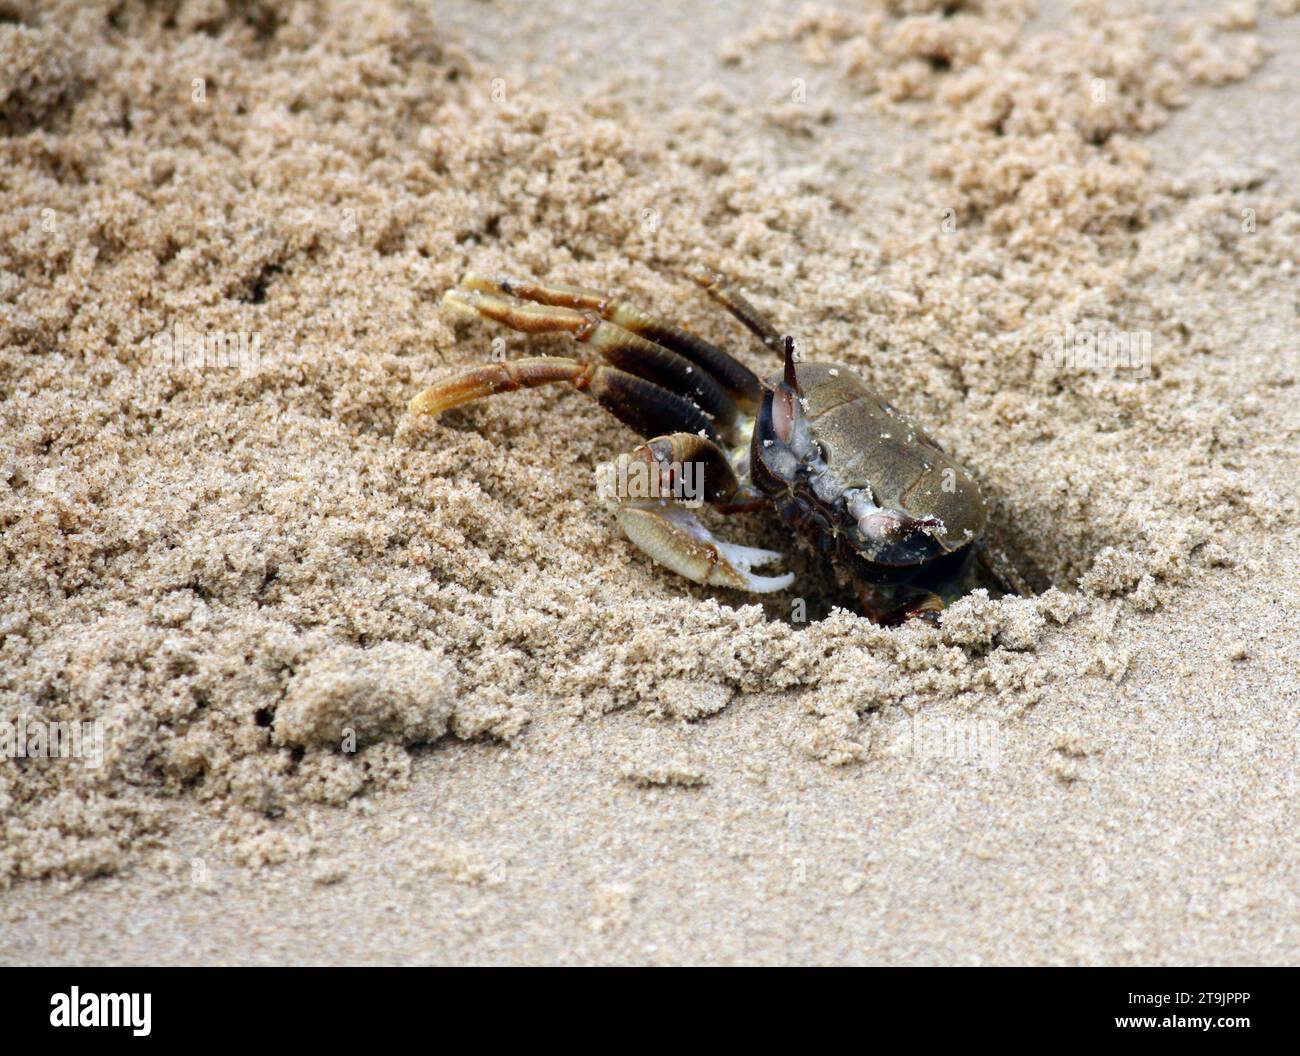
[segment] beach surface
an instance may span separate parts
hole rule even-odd
[[[1300,328],[1300,17],[1293,2],[1231,4],[679,3],[665,11],[607,1],[0,2],[0,948],[0,964],[512,963],[1283,964],[1300,962],[1300,637],[1297,633]],[[854,612],[852,591],[772,517],[706,515],[730,540],[782,551],[795,586],[762,598],[692,584],[649,562],[596,502],[595,470],[637,439],[580,392],[554,387],[504,395],[429,420],[407,414],[409,399],[448,370],[495,357],[586,354],[565,335],[529,336],[447,317],[440,299],[469,270],[604,289],[719,342],[765,377],[779,366],[689,279],[699,266],[722,270],[815,359],[844,363],[919,422],[979,479],[994,508],[992,531],[1043,588],[1032,598],[962,598],[939,624],[879,628]],[[33,730],[85,731],[72,756],[48,758]]]

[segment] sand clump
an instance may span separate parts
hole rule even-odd
[[[1259,395],[1292,383],[1285,363],[1262,365],[1256,393],[1244,393],[1213,351],[1234,336],[1217,303],[1195,296],[1206,274],[1229,275],[1241,296],[1273,280],[1300,228],[1300,215],[1264,159],[1248,172],[1157,173],[1140,144],[1192,91],[1246,77],[1266,56],[1249,16],[1193,24],[1163,50],[1155,22],[1086,5],[1068,27],[1033,29],[1021,4],[890,6],[865,16],[812,8],[724,46],[735,64],[755,61],[767,42],[794,39],[860,97],[916,123],[920,191],[888,214],[836,194],[854,148],[829,146],[820,167],[794,175],[758,152],[728,150],[726,100],[653,123],[609,96],[584,102],[497,84],[443,33],[427,3],[24,5],[0,29],[0,149],[4,152],[0,292],[0,719],[104,722],[108,752],[97,770],[39,759],[0,762],[0,878],[98,876],[159,845],[178,801],[214,811],[250,867],[312,854],[314,842],[293,827],[304,810],[405,781],[411,748],[447,736],[517,742],[540,712],[587,717],[633,708],[649,722],[704,720],[748,693],[797,693],[805,752],[828,765],[861,763],[874,750],[861,716],[957,700],[972,713],[1014,723],[1055,676],[1125,677],[1116,621],[1177,602],[1179,587],[1202,570],[1250,563],[1243,537],[1295,512],[1243,455],[1273,446]],[[759,518],[736,520],[735,538],[789,551],[813,620],[794,624],[788,597],[761,604],[685,584],[642,560],[592,504],[594,464],[629,445],[631,435],[574,392],[508,397],[429,422],[406,419],[406,400],[442,366],[486,358],[498,336],[510,355],[570,347],[441,320],[436,301],[467,270],[507,270],[617,290],[724,342],[765,373],[771,365],[687,288],[684,266],[700,260],[728,270],[818,353],[853,365],[968,463],[998,502],[998,528],[1054,586],[1030,599],[964,598],[937,628],[879,629],[849,612],[833,576]],[[1055,360],[1049,350],[1064,331],[1148,333],[1153,357],[1143,377]],[[203,335],[242,335],[257,355],[198,367],[164,354],[177,325]],[[697,786],[708,779],[692,762],[648,758],[626,770],[634,785]],[[1054,635],[1072,635],[1074,670],[1045,670],[1035,653]],[[445,868],[474,879],[482,870],[450,853]]]

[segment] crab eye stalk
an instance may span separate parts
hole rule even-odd
[[[802,394],[796,374],[796,363],[799,357],[796,347],[795,339],[787,334],[784,338],[784,384],[798,396],[802,396]]]

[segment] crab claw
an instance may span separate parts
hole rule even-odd
[[[729,543],[717,538],[687,509],[666,506],[655,508],[621,507],[614,512],[629,540],[654,560],[693,582],[734,588],[757,593],[769,593],[785,589],[795,581],[794,573],[777,576],[754,575],[751,569],[782,557],[779,552]]]

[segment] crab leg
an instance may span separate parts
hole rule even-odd
[[[783,355],[785,338],[752,304],[719,273],[703,271],[692,276],[697,283],[704,288],[711,297],[725,308],[744,325],[772,352],[778,355]]]
[[[763,593],[785,590],[794,580],[794,573],[768,577],[753,573],[752,568],[780,558],[781,553],[729,543],[714,536],[683,503],[734,499],[746,494],[724,452],[711,441],[697,435],[680,433],[656,438],[621,457],[615,467],[615,485],[635,478],[628,473],[628,466],[648,463],[657,485],[653,495],[646,495],[642,489],[615,486],[606,490],[606,498],[628,539],[655,561],[693,582]],[[684,493],[680,486],[682,475],[692,475],[691,467],[703,476],[694,496]]]
[[[517,303],[475,290],[452,289],[444,297],[444,305],[453,314],[479,316],[495,320],[522,332],[570,332],[575,339],[590,345],[607,361],[621,370],[638,375],[694,402],[708,415],[727,425],[737,420],[737,407],[713,377],[671,350],[640,337],[615,324],[601,319],[598,313],[559,306]]]
[[[875,623],[882,626],[898,626],[912,619],[920,619],[934,624],[944,608],[943,600],[933,592],[918,588],[890,588],[861,582],[858,586],[859,602],[865,615]]]
[[[448,409],[491,395],[565,381],[596,399],[599,404],[643,436],[653,436],[667,429],[687,430],[715,438],[717,434],[712,423],[695,404],[644,379],[601,363],[585,364],[567,357],[533,357],[469,368],[426,389],[411,400],[409,409],[412,414],[437,415]]]
[[[636,374],[690,400],[729,430],[739,417],[735,401],[725,392],[711,374],[669,349],[645,339],[603,319],[595,311],[581,311],[568,307],[518,303],[474,290],[452,289],[444,295],[443,305],[453,315],[486,317],[523,332],[569,332],[577,340],[594,348],[606,361],[624,371]]]
[[[770,504],[770,499],[748,486],[742,484],[732,463],[723,449],[715,442],[695,433],[678,432],[668,435],[656,436],[630,453],[620,456],[619,463],[628,466],[638,461],[646,464],[647,474],[655,477],[661,495],[680,495],[684,487],[693,492],[690,497],[698,505],[704,502],[747,508]]]
[[[711,375],[742,409],[751,414],[755,413],[761,396],[761,385],[757,376],[727,352],[698,336],[623,301],[613,299],[598,291],[567,285],[544,285],[530,281],[468,273],[462,282],[464,288],[487,293],[506,294],[540,304],[596,313],[601,318],[627,331],[676,353]]]

